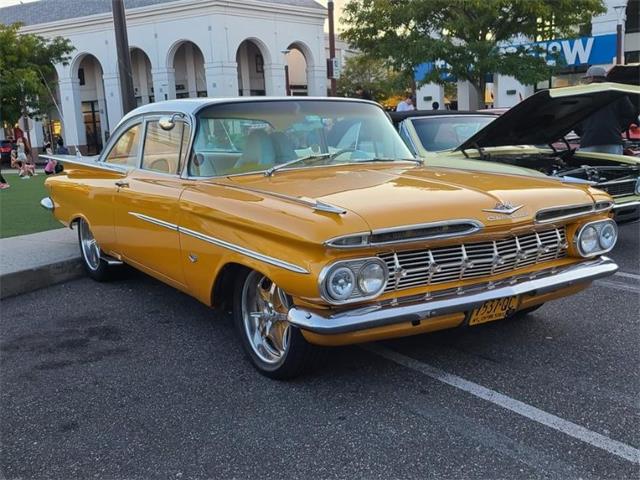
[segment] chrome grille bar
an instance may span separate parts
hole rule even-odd
[[[387,292],[420,286],[425,286],[494,275],[515,270],[566,256],[568,247],[564,228],[551,228],[537,232],[530,232],[505,239],[485,242],[467,243],[429,249],[387,252],[377,255],[387,264],[390,274],[386,289]]]

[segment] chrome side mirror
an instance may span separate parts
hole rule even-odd
[[[172,130],[175,127],[176,123],[176,118],[181,117],[182,117],[182,115],[178,113],[176,113],[170,116],[164,116],[159,119],[159,125],[163,130],[168,131]]]

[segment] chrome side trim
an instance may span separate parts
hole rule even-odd
[[[324,242],[324,245],[331,248],[344,249],[385,246],[390,245],[407,244],[424,241],[433,240],[462,237],[476,233],[485,227],[481,222],[471,219],[456,219],[453,220],[406,225],[373,230],[371,233],[367,232],[360,232],[331,238]],[[375,236],[399,232],[409,232],[417,230],[450,226],[455,226],[457,225],[469,225],[469,228],[465,231],[450,233],[438,233],[423,235],[411,238],[406,238],[398,240],[382,241],[375,241]],[[343,245],[336,244],[336,242],[345,239],[351,238],[361,237],[361,244]]]
[[[125,174],[134,168],[123,165],[105,163],[101,161],[98,156],[84,157],[78,157],[70,155],[58,155],[40,154],[39,157],[45,159],[49,159],[64,163],[66,163],[83,166]]]
[[[310,272],[303,268],[294,264],[268,256],[240,246],[201,233],[184,227],[178,227],[179,232],[226,249],[242,254],[255,259],[296,273],[309,274]]]
[[[51,198],[47,196],[47,197],[42,198],[40,202],[40,205],[47,210],[52,211],[54,210],[54,204]]]
[[[131,215],[141,220],[184,234],[215,245],[247,256],[255,259],[296,273],[309,274],[310,272],[303,268],[294,264],[268,256],[226,241],[183,227],[149,216],[135,212],[127,212]]]
[[[452,313],[467,312],[491,300],[526,294],[540,295],[575,285],[589,282],[614,274],[619,268],[611,259],[604,257],[595,259],[568,266],[511,278],[489,285],[485,284],[479,289],[471,286],[466,289],[453,289],[442,295],[432,291],[431,296],[423,295],[418,298],[399,299],[395,302],[381,302],[358,308],[337,313],[325,310],[315,310],[292,307],[288,313],[288,321],[299,328],[320,334],[328,335],[346,333],[393,324],[426,321],[430,318]]]
[[[612,207],[610,207],[597,210],[595,204],[577,204],[554,207],[542,209],[537,211],[534,217],[536,224],[542,224],[556,222],[585,216],[597,212],[606,211]],[[558,216],[538,221],[539,215],[555,211],[559,212]],[[577,213],[567,214],[560,213],[568,209],[585,208],[590,207],[589,210],[585,210]]]
[[[628,202],[618,203],[614,204],[613,209],[614,211],[625,208],[636,207],[640,207],[640,201],[630,201]]]
[[[156,218],[152,217],[139,213],[131,211],[127,213],[141,220],[175,231],[178,231],[179,227],[176,225]]]

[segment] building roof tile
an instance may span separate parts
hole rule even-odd
[[[57,21],[68,20],[111,12],[111,0],[39,0],[33,2],[0,8],[0,23],[9,24],[20,22],[27,26]],[[265,3],[281,4],[322,9],[321,5],[314,0],[261,0]],[[175,2],[177,0],[126,0],[125,6],[129,10],[159,4]]]

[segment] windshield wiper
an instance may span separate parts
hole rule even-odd
[[[333,160],[333,159],[342,154],[342,152],[335,153],[326,153],[306,156],[273,166],[264,172],[264,176],[271,176],[274,172],[291,165],[303,162],[320,160],[325,159]],[[404,161],[414,162],[419,165],[423,165],[424,163],[423,159],[409,158],[403,158],[399,159],[393,158],[387,158],[377,157],[379,158],[353,160],[353,163],[387,162]]]
[[[328,158],[331,159],[333,154],[331,153],[325,153],[321,154],[316,154],[298,158],[281,164],[275,165],[264,172],[264,176],[270,176],[277,171],[288,166],[303,162],[320,160]]]
[[[424,165],[424,159],[412,158],[393,158],[375,157],[377,158],[357,160],[353,163],[358,163],[381,162],[399,162],[397,161],[413,162],[419,165]]]

